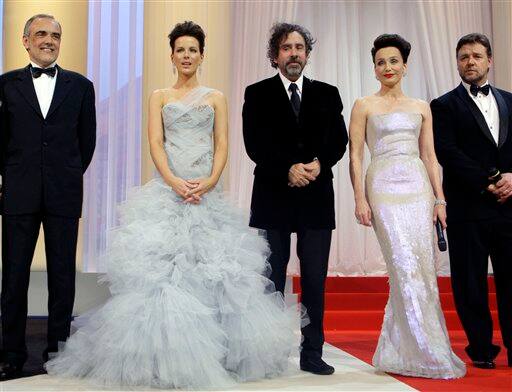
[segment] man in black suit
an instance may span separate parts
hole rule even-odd
[[[456,88],[431,102],[433,117],[436,149],[444,174],[443,185],[447,201],[448,233],[452,284],[456,308],[469,342],[466,351],[476,367],[495,368],[494,360],[501,347],[492,344],[493,328],[488,302],[487,272],[489,255],[492,263],[497,296],[499,319],[504,345],[508,350],[508,366],[512,365],[512,259],[512,94],[489,85],[487,78],[492,61],[492,53],[489,41],[485,35],[474,33],[462,37],[457,44],[456,53],[458,70],[463,82]],[[493,168],[500,171],[501,179],[497,175]]]
[[[51,15],[40,14],[28,19],[23,34],[23,44],[28,52],[31,64],[24,68],[12,71],[0,76],[0,171],[3,183],[1,198],[2,226],[2,282],[1,305],[3,350],[0,368],[0,381],[19,376],[27,356],[25,337],[27,310],[27,295],[31,263],[41,223],[45,233],[49,295],[47,347],[43,354],[44,359],[58,350],[58,342],[65,341],[69,335],[75,293],[75,266],[78,220],[81,214],[83,175],[93,156],[96,128],[93,84],[81,75],[63,69],[56,65],[61,39],[61,26]]]
[[[279,22],[272,29],[268,47],[268,54],[272,67],[280,69],[276,76],[246,87],[243,111],[243,129],[245,146],[249,156],[256,164],[251,206],[250,226],[265,230],[271,253],[269,260],[272,269],[271,278],[277,291],[284,292],[287,266],[290,254],[290,237],[292,232],[297,232],[297,253],[300,258],[302,301],[307,310],[310,323],[302,329],[303,338],[300,362],[301,369],[317,374],[333,374],[334,368],[322,361],[324,298],[324,290],[332,231],[335,227],[334,196],[331,168],[339,161],[345,152],[348,139],[342,113],[342,102],[337,88],[325,83],[308,79],[302,73],[314,43],[310,33],[301,26]]]

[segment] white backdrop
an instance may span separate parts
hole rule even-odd
[[[309,77],[336,85],[340,90],[345,107],[343,114],[348,128],[351,107],[356,98],[371,94],[378,90],[378,84],[374,76],[370,51],[374,39],[381,33],[398,33],[410,41],[412,45],[408,73],[403,85],[406,94],[429,101],[456,86],[460,81],[456,70],[455,51],[456,42],[462,35],[472,32],[482,32],[492,38],[491,1],[449,2],[362,1],[358,2],[292,2],[283,1],[271,3],[235,3],[233,11],[233,59],[233,81],[230,106],[230,192],[240,207],[249,209],[253,165],[245,153],[243,145],[241,113],[244,89],[249,84],[275,74],[266,57],[266,47],[270,26],[277,21],[297,22],[308,28],[317,40],[305,73]],[[354,204],[348,169],[348,153],[334,169],[335,174],[334,183],[336,195],[337,229],[334,233],[330,255],[329,274],[334,275],[377,275],[385,273],[385,265],[373,231],[357,225],[353,214]],[[438,273],[449,274],[447,253],[438,257]],[[288,272],[297,272],[296,255]]]
[[[254,2],[234,2],[230,3],[232,40],[225,43],[231,46],[231,57],[226,59],[226,65],[231,70],[230,125],[229,191],[236,204],[248,211],[250,202],[253,166],[243,148],[241,112],[244,90],[247,85],[275,74],[266,57],[267,33],[273,23],[279,21],[297,22],[308,28],[317,39],[305,75],[339,86],[345,107],[344,112],[347,127],[351,106],[356,98],[373,93],[379,88],[374,76],[370,51],[374,38],[382,33],[399,33],[411,42],[413,48],[409,61],[409,71],[404,83],[404,90],[408,95],[429,100],[455,87],[459,82],[455,61],[455,46],[459,37],[470,32],[483,32],[492,39],[492,3],[487,0],[466,2],[411,2],[407,1],[313,2],[290,1]],[[88,75],[95,83],[97,94],[98,124],[98,144],[93,162],[87,173],[84,206],[84,271],[103,271],[97,263],[108,239],[108,229],[116,225],[116,205],[125,199],[128,189],[140,183],[140,151],[142,102],[143,20],[143,0],[132,2],[90,2],[89,21]],[[336,192],[337,228],[333,235],[329,271],[330,275],[377,275],[385,273],[385,266],[373,231],[357,225],[353,216],[354,205],[348,170],[348,153],[336,167],[334,183]],[[437,255],[440,274],[448,273],[447,254]],[[296,255],[289,272],[297,272]]]
[[[143,0],[126,2],[89,2],[88,57],[87,76],[94,82],[96,95],[97,127],[97,142],[93,160],[85,175],[85,187],[83,209],[83,271],[88,272],[104,271],[104,267],[99,264],[107,243],[110,229],[117,225],[117,205],[126,199],[127,192],[133,187],[140,184],[141,172],[141,126],[143,105],[142,101],[143,41]]]

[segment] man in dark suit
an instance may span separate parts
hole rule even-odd
[[[93,156],[96,128],[93,84],[81,75],[63,69],[56,65],[61,39],[61,26],[51,15],[40,14],[29,19],[25,25],[23,42],[32,63],[25,68],[12,71],[0,76],[0,171],[3,183],[1,198],[2,226],[2,282],[1,305],[3,350],[0,368],[0,381],[19,376],[27,356],[25,337],[27,310],[27,295],[31,263],[41,223],[45,233],[49,295],[47,347],[43,354],[44,359],[58,350],[58,342],[65,341],[69,334],[74,300],[76,247],[78,230],[78,220],[81,214],[83,175]]]
[[[493,328],[488,302],[487,272],[489,255],[492,263],[497,296],[499,319],[504,345],[508,350],[508,365],[512,366],[512,132],[512,94],[489,85],[487,78],[492,61],[492,52],[488,38],[481,34],[474,33],[462,37],[457,44],[456,53],[458,70],[463,82],[456,88],[431,102],[432,107],[436,150],[444,173],[443,184],[447,202],[448,234],[452,284],[456,308],[469,342],[466,350],[474,365],[481,368],[495,368],[494,360],[501,347],[492,344]],[[500,171],[501,179],[494,174]]]
[[[334,196],[331,168],[339,161],[345,152],[348,139],[342,113],[342,103],[337,87],[305,78],[302,73],[314,43],[310,33],[301,26],[279,22],[273,27],[268,47],[268,56],[273,67],[280,70],[276,76],[246,87],[243,111],[243,129],[245,146],[249,156],[256,164],[251,206],[250,226],[265,230],[271,253],[269,260],[272,269],[271,278],[277,291],[284,292],[287,266],[290,254],[290,237],[292,232],[297,232],[297,253],[300,260],[302,301],[307,310],[310,323],[302,329],[303,338],[300,362],[301,369],[317,374],[333,374],[334,368],[322,361],[324,298],[324,290],[332,231],[335,227]]]

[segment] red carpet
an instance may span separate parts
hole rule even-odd
[[[388,295],[387,277],[329,277],[326,286],[326,309],[324,323],[326,341],[339,348],[370,364],[377,342]],[[502,345],[502,351],[496,359],[497,368],[493,370],[484,370],[473,367],[464,351],[467,341],[455,311],[449,278],[438,278],[439,288],[442,306],[448,326],[453,349],[468,364],[468,371],[465,378],[454,380],[437,380],[391,375],[416,389],[423,391],[512,391],[512,368],[506,367],[506,352],[503,348],[497,320],[495,288],[493,279],[489,277],[489,285],[490,291],[489,300],[494,320],[495,336],[495,344]],[[294,292],[300,293],[300,282],[296,276],[293,281]]]

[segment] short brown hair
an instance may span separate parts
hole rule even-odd
[[[472,44],[479,43],[485,47],[488,57],[492,57],[492,50],[490,42],[487,36],[481,33],[470,33],[460,38],[457,44],[456,49],[456,56],[458,56],[458,53],[462,46],[468,44]]]

